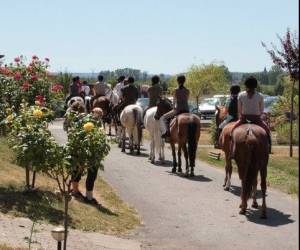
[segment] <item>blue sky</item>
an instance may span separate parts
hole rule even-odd
[[[6,62],[21,54],[29,58],[34,54],[40,57],[50,57],[51,71],[89,72],[127,67],[131,67],[145,70],[151,73],[179,73],[185,71],[193,64],[211,63],[215,61],[222,62],[232,71],[240,71],[244,72],[259,71],[265,67],[269,68],[273,64],[261,44],[261,41],[278,44],[276,34],[283,35],[288,27],[293,31],[298,31],[298,0],[292,0],[254,0],[250,1],[232,0],[122,0],[27,0],[0,0],[1,12],[0,54],[6,54]]]

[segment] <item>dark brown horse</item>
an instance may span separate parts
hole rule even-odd
[[[243,124],[235,129],[232,136],[233,141],[234,145],[234,158],[237,164],[239,177],[241,181],[242,186],[241,195],[240,214],[245,214],[247,207],[247,200],[251,197],[249,196],[255,197],[257,182],[258,172],[260,172],[261,187],[262,195],[262,199],[261,218],[266,218],[266,188],[267,166],[269,157],[268,140],[267,134],[265,130],[259,126],[254,124]],[[258,208],[258,205],[254,197],[252,207]]]
[[[109,128],[109,132],[108,135],[111,135],[112,114],[112,111],[110,101],[108,97],[104,96],[102,96],[95,98],[92,102],[92,109],[98,107],[102,109],[103,113],[102,119],[104,128],[105,130],[105,124],[108,124]]]
[[[197,115],[188,113],[181,113],[175,117],[172,121],[170,125],[170,142],[172,150],[173,161],[173,165],[172,172],[175,173],[177,165],[178,167],[177,171],[180,173],[182,172],[181,152],[183,150],[184,155],[186,163],[186,176],[194,176],[195,160],[198,142],[200,135],[200,130],[201,126],[200,123],[200,119]],[[164,114],[172,109],[172,105],[168,99],[160,99],[157,106],[157,110],[156,119],[158,119]],[[176,158],[175,144],[178,144],[178,149],[177,153],[178,157],[178,165]],[[189,167],[192,168],[189,173]]]

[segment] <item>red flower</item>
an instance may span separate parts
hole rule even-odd
[[[5,67],[0,67],[0,73],[5,75],[8,76],[12,73],[11,72],[9,68]]]
[[[14,60],[16,63],[20,62],[21,58],[20,60],[20,57],[16,57],[15,59],[14,57]]]
[[[42,105],[45,101],[45,97],[41,95],[39,95],[35,97],[36,102],[37,101]]]
[[[39,77],[35,74],[34,73],[31,77],[32,82],[33,81],[36,81],[38,78]]]
[[[64,87],[60,84],[56,84],[52,86],[51,91],[54,92],[58,92],[62,90],[63,88]]]
[[[39,58],[35,55],[33,55],[32,58],[34,60],[38,60]]]
[[[50,61],[49,58],[48,59],[46,56],[45,61],[49,62]]]
[[[28,90],[30,85],[29,85],[28,81],[25,81],[22,86],[22,90],[27,91]]]
[[[22,76],[20,72],[16,72],[14,76],[14,79],[18,81],[20,80]]]

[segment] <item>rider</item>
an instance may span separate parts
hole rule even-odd
[[[225,104],[225,117],[223,121],[216,129],[217,136],[216,137],[216,142],[215,147],[218,148],[219,148],[219,139],[222,129],[230,122],[238,120],[238,95],[240,91],[240,86],[238,85],[232,85],[230,88],[230,99],[229,97]]]
[[[104,77],[102,75],[98,75],[98,80],[95,85],[94,87],[95,93],[96,94],[92,97],[91,102],[92,104],[93,102],[93,100],[101,96],[106,96],[109,91],[110,93],[111,89],[107,83],[105,82],[104,81]]]
[[[159,76],[155,75],[156,76],[153,76],[151,80],[152,80],[152,86],[148,88],[149,104],[145,110],[144,109],[143,118],[146,113],[147,110],[153,107],[157,106],[157,103],[162,94],[162,89],[160,85],[160,80]]]
[[[127,106],[131,104],[135,104],[138,98],[138,90],[136,86],[134,84],[134,78],[132,77],[128,77],[128,79],[124,81],[124,85],[125,85],[121,90],[121,96],[120,94],[121,101],[115,108],[116,111],[118,116],[119,117],[123,109]]]
[[[89,86],[87,81],[83,81],[81,90],[84,94],[85,96],[89,96],[91,91],[91,90]]]
[[[267,124],[260,118],[263,113],[264,107],[264,100],[262,94],[256,90],[258,84],[256,78],[251,76],[246,79],[245,83],[246,91],[241,92],[238,96],[238,106],[239,120],[237,121],[232,129],[231,136],[234,130],[234,129],[243,124],[247,122],[247,120],[262,127],[266,132],[268,136],[269,148],[270,153],[271,151],[271,139],[270,130]]]
[[[121,94],[121,90],[124,86],[124,84],[125,76],[121,76],[118,78],[118,82],[114,88],[114,89],[119,97]]]
[[[71,98],[76,96],[80,96],[81,90],[81,85],[79,76],[77,76],[72,78],[72,82],[69,87],[69,96],[67,97],[65,103],[67,107],[68,102]]]
[[[170,137],[170,121],[173,117],[182,113],[189,113],[188,98],[189,100],[189,91],[188,89],[184,87],[184,84],[186,79],[184,75],[177,76],[178,88],[174,90],[173,96],[173,109],[167,113],[162,116],[161,120],[166,132],[162,135],[162,138],[165,138]]]

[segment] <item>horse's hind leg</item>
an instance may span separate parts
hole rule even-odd
[[[175,145],[172,141],[170,144],[171,144],[172,153],[173,161],[173,165],[172,172],[175,173],[176,171],[177,164],[176,159]]]
[[[111,123],[109,123],[109,131],[108,135],[111,136],[112,135],[111,132]]]
[[[182,171],[181,164],[182,166],[181,157],[181,151],[182,147],[179,143],[178,145],[178,172],[181,173]]]
[[[226,157],[225,174],[224,186],[224,190],[226,191],[229,191],[231,184],[232,167],[232,164],[229,152],[227,155],[226,153]]]
[[[122,135],[122,152],[125,152],[125,145],[126,133],[125,128],[122,128],[122,133],[121,131]]]
[[[243,214],[247,213],[246,212],[247,206],[247,200],[246,195],[244,190],[245,188],[245,180],[242,180],[242,184],[241,197],[240,212],[238,213]]]
[[[261,183],[262,199],[262,206],[261,217],[262,219],[266,219],[267,218],[266,209],[266,187],[267,189],[266,182],[266,177],[267,173],[266,170],[267,172],[266,165],[264,168],[260,170],[261,179]]]
[[[256,178],[254,183],[253,184],[252,199],[253,199],[252,206],[254,208],[258,208],[258,204],[256,199],[257,185],[257,178]]]
[[[182,148],[183,148],[184,155],[186,164],[186,171],[185,175],[188,176],[189,174],[189,164],[188,157],[188,153],[187,149],[186,144],[183,144]],[[191,174],[192,176],[192,172],[193,172],[191,169]]]

